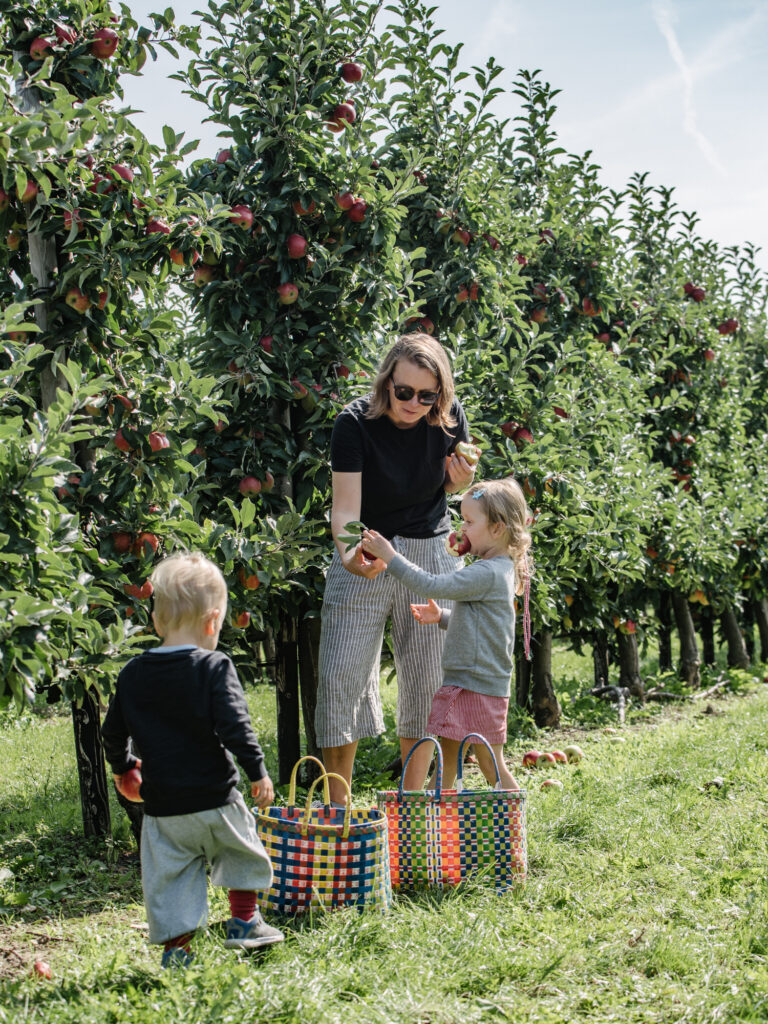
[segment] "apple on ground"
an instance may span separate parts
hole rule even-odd
[[[553,766],[557,765],[557,760],[553,754],[549,752],[541,752],[536,763],[536,768],[541,768]]]
[[[259,493],[262,489],[262,484],[259,479],[251,475],[242,478],[239,483],[238,488],[241,494],[246,495]]]
[[[90,53],[100,59],[108,59],[112,57],[116,50],[119,42],[119,37],[115,31],[105,27],[98,30],[94,33],[90,48]]]
[[[527,768],[536,767],[538,760],[541,755],[541,752],[535,749],[527,751],[523,756],[522,761],[522,766]]]
[[[473,466],[477,465],[482,452],[478,446],[469,442],[461,441],[456,445],[455,454],[465,459],[469,464]]]
[[[557,763],[567,763],[568,759],[567,755],[563,750],[558,749],[551,751],[551,753]]]
[[[116,782],[117,789],[124,798],[132,802],[143,802],[140,793],[140,789],[142,782],[142,777],[140,771],[136,766],[121,774]]]
[[[577,763],[583,759],[583,750],[577,745],[572,744],[565,747],[564,751],[567,757],[569,763]]]
[[[548,778],[543,781],[540,788],[543,790],[548,789],[564,789],[562,781],[556,779]]]
[[[348,83],[355,83],[360,81],[363,76],[363,68],[359,63],[353,62],[346,62],[341,65],[341,76],[344,81]]]
[[[462,557],[469,553],[471,545],[469,541],[463,538],[460,530],[458,531],[451,531],[445,541],[445,547],[448,553],[457,557]]]
[[[34,976],[47,980],[52,980],[52,972],[48,962],[41,960],[35,960],[32,969],[30,973]]]
[[[250,574],[246,573],[245,569],[241,568],[238,574],[238,579],[245,589],[253,590],[258,589],[261,584],[261,582],[256,574]]]

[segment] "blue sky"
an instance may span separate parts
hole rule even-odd
[[[768,0],[555,0],[445,0],[436,4],[435,23],[444,29],[447,43],[464,43],[464,65],[483,64],[491,55],[507,69],[499,82],[509,90],[519,68],[540,69],[544,79],[561,90],[555,124],[561,144],[570,152],[592,151],[606,185],[620,189],[634,171],[648,171],[651,183],[674,186],[678,205],[700,215],[699,233],[725,246],[750,241],[762,247],[760,265],[768,270]],[[143,79],[124,79],[127,102],[147,112],[135,120],[152,141],[160,143],[164,122],[202,141],[201,152],[216,151],[215,128],[201,124],[201,107],[181,95],[181,84],[164,81],[171,64],[147,62]],[[205,5],[198,0],[169,0],[179,20],[192,21],[192,11]],[[517,98],[509,91],[496,102],[500,117],[518,114]],[[130,5],[137,19],[162,5],[138,0]]]

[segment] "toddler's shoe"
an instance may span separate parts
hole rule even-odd
[[[164,951],[162,955],[161,965],[163,969],[169,969],[187,968],[192,962],[194,956],[182,947],[173,947],[168,950]]]
[[[283,941],[285,937],[280,930],[266,924],[257,910],[251,919],[247,922],[235,917],[231,918],[227,923],[226,938],[223,945],[228,948],[255,949]]]

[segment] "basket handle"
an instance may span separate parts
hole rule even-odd
[[[398,798],[402,798],[404,777],[407,766],[416,749],[423,743],[433,743],[436,751],[437,764],[436,769],[436,785],[433,791],[435,801],[439,803],[441,799],[443,768],[443,756],[441,747],[438,741],[432,736],[426,736],[419,740],[411,749],[403,765],[400,782],[398,790]]]
[[[322,774],[317,778],[323,778],[325,775],[325,767],[319,759],[311,755],[305,755],[297,760],[292,770],[290,781],[288,800],[288,806],[295,806],[296,791],[298,771],[301,764],[306,761],[312,761],[320,767]],[[324,803],[328,804],[330,800],[327,778],[324,784]]]
[[[346,789],[347,801],[345,806],[344,821],[342,835],[345,840],[348,836],[350,827],[351,811],[351,791],[349,785],[344,777],[336,773],[324,773],[324,775],[314,780],[310,786],[307,797],[304,814],[301,824],[301,831],[302,835],[306,836],[308,829],[311,812],[311,804],[314,791],[319,782],[323,782],[326,795],[328,791],[328,779],[333,778],[341,781]]]
[[[496,780],[495,789],[501,789],[501,780],[498,765],[492,748],[486,739],[482,735],[475,733],[470,733],[465,736],[461,742],[458,753],[457,775],[456,788],[458,792],[463,791],[463,781],[464,751],[466,743],[470,739],[479,740],[484,744],[491,756],[496,774]]]

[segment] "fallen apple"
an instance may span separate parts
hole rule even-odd
[[[52,980],[52,972],[48,963],[42,960],[35,960],[31,972],[30,972],[33,976],[48,980]]]
[[[540,789],[544,790],[552,788],[553,789],[564,789],[562,781],[555,779],[549,778],[544,780],[541,784]]]
[[[542,768],[556,765],[557,761],[554,755],[548,752],[541,752],[536,762],[536,768]]]
[[[541,752],[533,748],[524,754],[522,760],[522,766],[527,768],[536,767],[538,760],[541,755]]]
[[[563,750],[557,749],[550,752],[554,758],[556,762],[561,763],[567,763],[568,759],[567,755]]]
[[[577,763],[583,759],[583,751],[578,745],[569,745],[563,748],[569,763]]]

